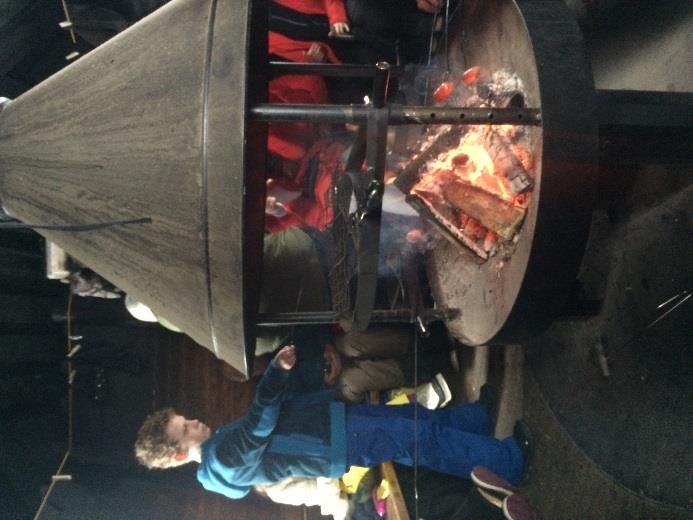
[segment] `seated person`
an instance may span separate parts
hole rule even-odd
[[[334,175],[342,173],[345,167],[343,157],[347,148],[348,136],[336,134],[332,137],[319,139],[298,159],[291,159],[296,156],[284,150],[279,153],[271,153],[278,150],[277,139],[270,143],[268,163],[268,183],[265,226],[269,232],[274,233],[293,227],[311,227],[322,231],[333,221],[333,210],[331,192]]]
[[[299,228],[291,228],[278,233],[265,235],[263,249],[262,285],[260,295],[259,312],[267,314],[286,312],[298,312],[327,311],[331,310],[330,292],[327,279],[328,260],[323,253],[321,243],[313,238],[307,231]],[[292,328],[288,326],[259,328],[255,352],[256,356],[272,353],[291,332]]]
[[[257,493],[276,503],[298,506],[302,505],[309,506],[319,506],[321,516],[331,516],[335,520],[344,520],[348,517],[349,503],[348,495],[342,490],[338,479],[297,477],[290,477],[275,484],[257,485],[254,488]]]
[[[381,58],[390,62],[414,63],[423,61],[428,55],[434,19],[432,15],[444,5],[444,0],[379,0],[375,2],[368,0],[346,0],[347,12],[352,24],[354,34],[380,52]]]
[[[292,30],[297,31],[302,29],[306,32],[310,27],[310,22],[307,21],[311,15],[318,15],[326,18],[327,24],[317,23],[314,27],[314,32],[322,32],[326,35],[343,35],[350,32],[349,21],[343,0],[271,0],[270,5],[270,9],[276,9],[281,12],[282,7],[295,13],[300,14],[307,15],[304,24],[293,24]],[[287,21],[286,16],[282,20]],[[310,39],[308,38],[297,38],[300,39]]]
[[[333,174],[343,167],[340,158],[347,146],[345,136],[331,134],[329,127],[308,122],[285,122],[270,124],[268,130],[267,212],[266,227],[272,233],[295,226],[309,226],[323,229],[332,219],[332,209],[330,195]],[[314,75],[285,75],[272,79],[268,86],[269,101],[273,103],[312,104],[324,104],[330,102],[324,78]],[[328,44],[315,41],[297,41],[271,30],[268,33],[268,49],[270,58],[282,61],[341,63]],[[322,2],[291,2],[300,4],[305,3],[314,8]],[[334,27],[340,27],[347,24],[335,22]],[[336,20],[343,19],[336,15]]]
[[[272,33],[297,42],[309,42],[327,44],[339,62],[373,64],[381,59],[378,53],[373,49],[362,39],[352,34],[352,29],[343,0],[274,0],[269,2],[268,30]],[[285,58],[291,61],[305,61],[299,59]],[[334,63],[339,63],[331,58],[327,61]]]
[[[420,61],[427,56],[433,21],[433,14],[443,6],[443,0],[347,0],[343,2],[339,0],[275,0],[269,3],[268,30],[298,41],[312,41],[328,43],[340,60],[349,63],[373,64],[383,60],[393,63],[407,63]]]
[[[360,403],[365,401],[368,392],[418,385],[414,378],[413,332],[409,326],[379,326],[360,332],[332,332],[328,327],[305,326],[295,328],[294,333],[281,344],[290,342],[296,346],[299,363],[292,379],[291,386],[297,394],[334,387],[337,398],[349,403]],[[442,375],[431,376],[431,363],[428,355],[435,345],[425,344],[419,354],[421,358],[419,380],[432,380],[428,384],[417,390],[417,396],[424,407],[428,403],[435,403],[434,408],[447,403],[451,397],[450,391]]]
[[[286,394],[291,372],[297,361],[295,348],[287,345],[276,355],[258,384],[254,401],[246,414],[222,427],[214,433],[200,421],[187,419],[168,409],[155,413],[146,420],[139,432],[134,451],[140,462],[151,468],[168,468],[191,462],[198,462],[197,478],[206,489],[236,499],[245,497],[254,485],[278,483],[288,477],[320,477],[335,478],[344,474],[348,466],[372,467],[389,460],[412,466],[416,459],[421,466],[467,479],[475,465],[484,465],[512,484],[518,484],[524,472],[523,439],[507,438],[499,441],[490,435],[491,420],[482,403],[450,407],[433,411],[414,405],[389,406],[379,405],[346,405],[321,392],[292,397]]]
[[[305,379],[305,387],[315,391],[323,382],[323,374],[326,360],[331,379],[325,383],[337,386],[341,398],[349,402],[362,402],[367,391],[394,388],[405,385],[414,386],[419,383],[413,381],[413,331],[407,326],[380,326],[364,332],[343,332],[326,327],[283,327],[259,327],[256,345],[256,364],[263,368],[262,356],[272,353],[288,341],[293,341],[298,347],[298,355],[303,362],[299,366],[299,376]],[[265,236],[263,252],[263,276],[259,312],[266,314],[289,312],[331,311],[330,293],[326,274],[330,265],[329,254],[319,235],[300,228],[291,228],[282,232]],[[433,327],[433,337],[422,342],[421,352],[438,350],[449,341],[444,327]],[[422,371],[422,380],[432,379],[435,373],[430,366],[428,372]]]

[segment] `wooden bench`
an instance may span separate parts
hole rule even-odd
[[[410,520],[410,518],[399,482],[392,462],[386,462],[381,464],[379,469],[382,478],[388,481],[390,489],[390,493],[386,500],[387,512],[387,520]],[[379,393],[376,391],[371,391],[368,398],[370,403],[375,404],[379,403]]]

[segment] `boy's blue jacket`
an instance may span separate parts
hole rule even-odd
[[[287,401],[282,401],[293,373],[278,368],[273,361],[258,384],[254,401],[246,414],[220,428],[202,446],[202,457],[197,473],[197,478],[207,490],[217,492],[233,499],[243,498],[255,484],[274,483],[291,476],[339,478],[346,472],[345,409],[343,403],[333,400],[334,392],[329,390],[304,395]]]

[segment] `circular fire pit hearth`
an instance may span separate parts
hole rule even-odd
[[[449,23],[447,54],[439,54],[453,77],[474,66],[480,67],[479,82],[490,81],[493,72],[503,69],[517,75],[522,80],[525,107],[541,110],[541,126],[523,128],[531,143],[534,185],[524,220],[512,246],[482,262],[474,258],[460,245],[444,239],[429,253],[427,270],[437,306],[460,309],[459,316],[448,322],[449,331],[459,340],[468,345],[520,342],[540,332],[558,315],[574,283],[587,240],[596,183],[598,136],[595,94],[580,31],[562,2],[543,2],[500,0],[464,1]]]

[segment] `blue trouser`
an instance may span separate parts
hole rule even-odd
[[[468,479],[473,467],[477,465],[485,466],[513,484],[518,484],[523,474],[524,466],[521,452],[513,437],[499,440],[490,435],[490,423],[488,415],[482,405],[476,404],[452,406],[433,411],[414,404],[394,406],[378,405],[355,405],[346,407],[347,465],[371,467],[386,461],[412,466],[416,463],[436,471]]]

